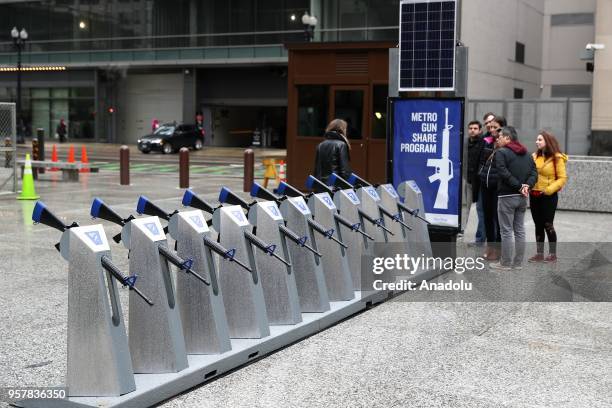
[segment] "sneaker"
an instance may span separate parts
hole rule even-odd
[[[540,262],[544,262],[544,256],[542,253],[538,253],[527,260],[529,261],[527,262],[533,263]]]
[[[543,261],[546,263],[555,263],[557,261],[557,257],[556,254],[549,254]]]
[[[523,268],[523,266],[519,264],[515,265],[514,264],[511,268],[514,270],[522,270]]]
[[[503,265],[499,262],[494,262],[496,263],[490,263],[489,266],[491,269],[502,270],[512,270],[512,268],[511,266]]]

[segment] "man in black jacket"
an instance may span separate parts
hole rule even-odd
[[[467,181],[471,188],[472,192],[472,202],[476,203],[478,220],[475,241],[475,245],[482,245],[486,240],[486,233],[484,221],[484,214],[482,206],[482,201],[479,197],[480,189],[480,180],[478,174],[480,159],[480,155],[482,148],[482,129],[480,121],[471,121],[468,125],[468,158]]]
[[[537,180],[537,171],[532,156],[528,155],[526,147],[519,142],[515,127],[507,126],[502,128],[497,141],[499,148],[495,156],[498,178],[498,215],[502,244],[502,255],[499,263],[490,264],[491,268],[502,269],[520,268],[524,258],[525,244],[524,218],[527,205],[527,199],[530,188],[534,186]],[[513,235],[515,254],[512,258]]]
[[[483,257],[491,261],[499,259],[499,244],[501,240],[497,211],[497,170],[494,159],[496,150],[498,133],[500,129],[506,125],[506,119],[501,116],[494,116],[493,119],[487,118],[488,135],[484,136],[480,155],[479,174],[481,183],[480,188],[481,199],[483,204],[485,227],[487,238],[487,247]]]

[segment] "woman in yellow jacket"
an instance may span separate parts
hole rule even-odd
[[[541,131],[536,140],[537,151],[533,155],[538,174],[537,182],[530,192],[530,208],[535,227],[537,252],[528,262],[553,262],[557,261],[556,252],[556,246],[557,238],[553,223],[558,201],[558,193],[567,181],[566,166],[568,156],[561,153],[557,139],[550,133],[546,131]],[[549,255],[544,258],[544,246],[545,234],[548,238],[549,244]]]

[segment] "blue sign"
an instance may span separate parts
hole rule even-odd
[[[269,211],[271,212],[273,216],[278,217],[280,216],[280,214],[275,204],[268,206]]]
[[[89,232],[85,232],[86,236],[92,241],[94,245],[98,246],[103,244],[102,239],[99,232],[97,231],[87,231]]]
[[[395,187],[405,181],[414,180],[421,190],[427,219],[434,225],[458,228],[461,203],[461,164],[463,104],[463,99],[393,99],[392,182]]]
[[[156,223],[152,222],[150,223],[145,223],[144,226],[155,236],[159,235],[159,231],[157,227]]]
[[[360,204],[360,202],[356,195],[353,191],[349,191],[345,193],[354,204]]]
[[[244,220],[244,215],[242,211],[240,210],[233,210],[231,212],[234,218],[238,220],[239,222],[243,222]]]
[[[198,215],[194,215],[196,216],[190,216],[190,218],[195,225],[199,228],[203,228],[204,226],[203,222],[200,216]]]

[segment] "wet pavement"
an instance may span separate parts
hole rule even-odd
[[[164,403],[164,407],[334,407],[356,406],[405,407],[610,407],[612,398],[612,303],[506,302],[414,302],[406,295],[368,310],[333,327]],[[0,386],[59,386],[65,382],[66,358],[67,265],[53,246],[59,240],[60,232],[42,225],[32,225],[30,216],[35,202],[17,201],[14,196],[2,195],[0,199],[0,272],[3,278],[0,307],[3,312],[0,316]],[[67,224],[76,221],[83,225],[93,223],[88,214],[93,197],[98,196],[124,216],[135,213],[137,197],[144,194],[169,211],[179,208],[183,190],[178,188],[178,175],[171,172],[147,176],[152,172],[133,172],[131,186],[119,186],[117,171],[102,168],[100,174],[83,174],[79,183],[62,183],[60,174],[48,174],[36,184],[37,192],[51,210]],[[612,214],[558,212],[555,222],[560,241],[580,242],[611,241]],[[193,190],[211,201],[216,201],[221,184],[240,192],[243,179],[225,175],[205,174],[191,177]],[[112,243],[113,259],[120,268],[127,272],[127,250]],[[108,237],[118,233],[120,227],[104,222]],[[472,216],[465,235],[467,241],[473,236],[475,224]],[[120,290],[124,314],[127,310],[127,291]],[[528,214],[526,228],[531,239],[533,225]]]

